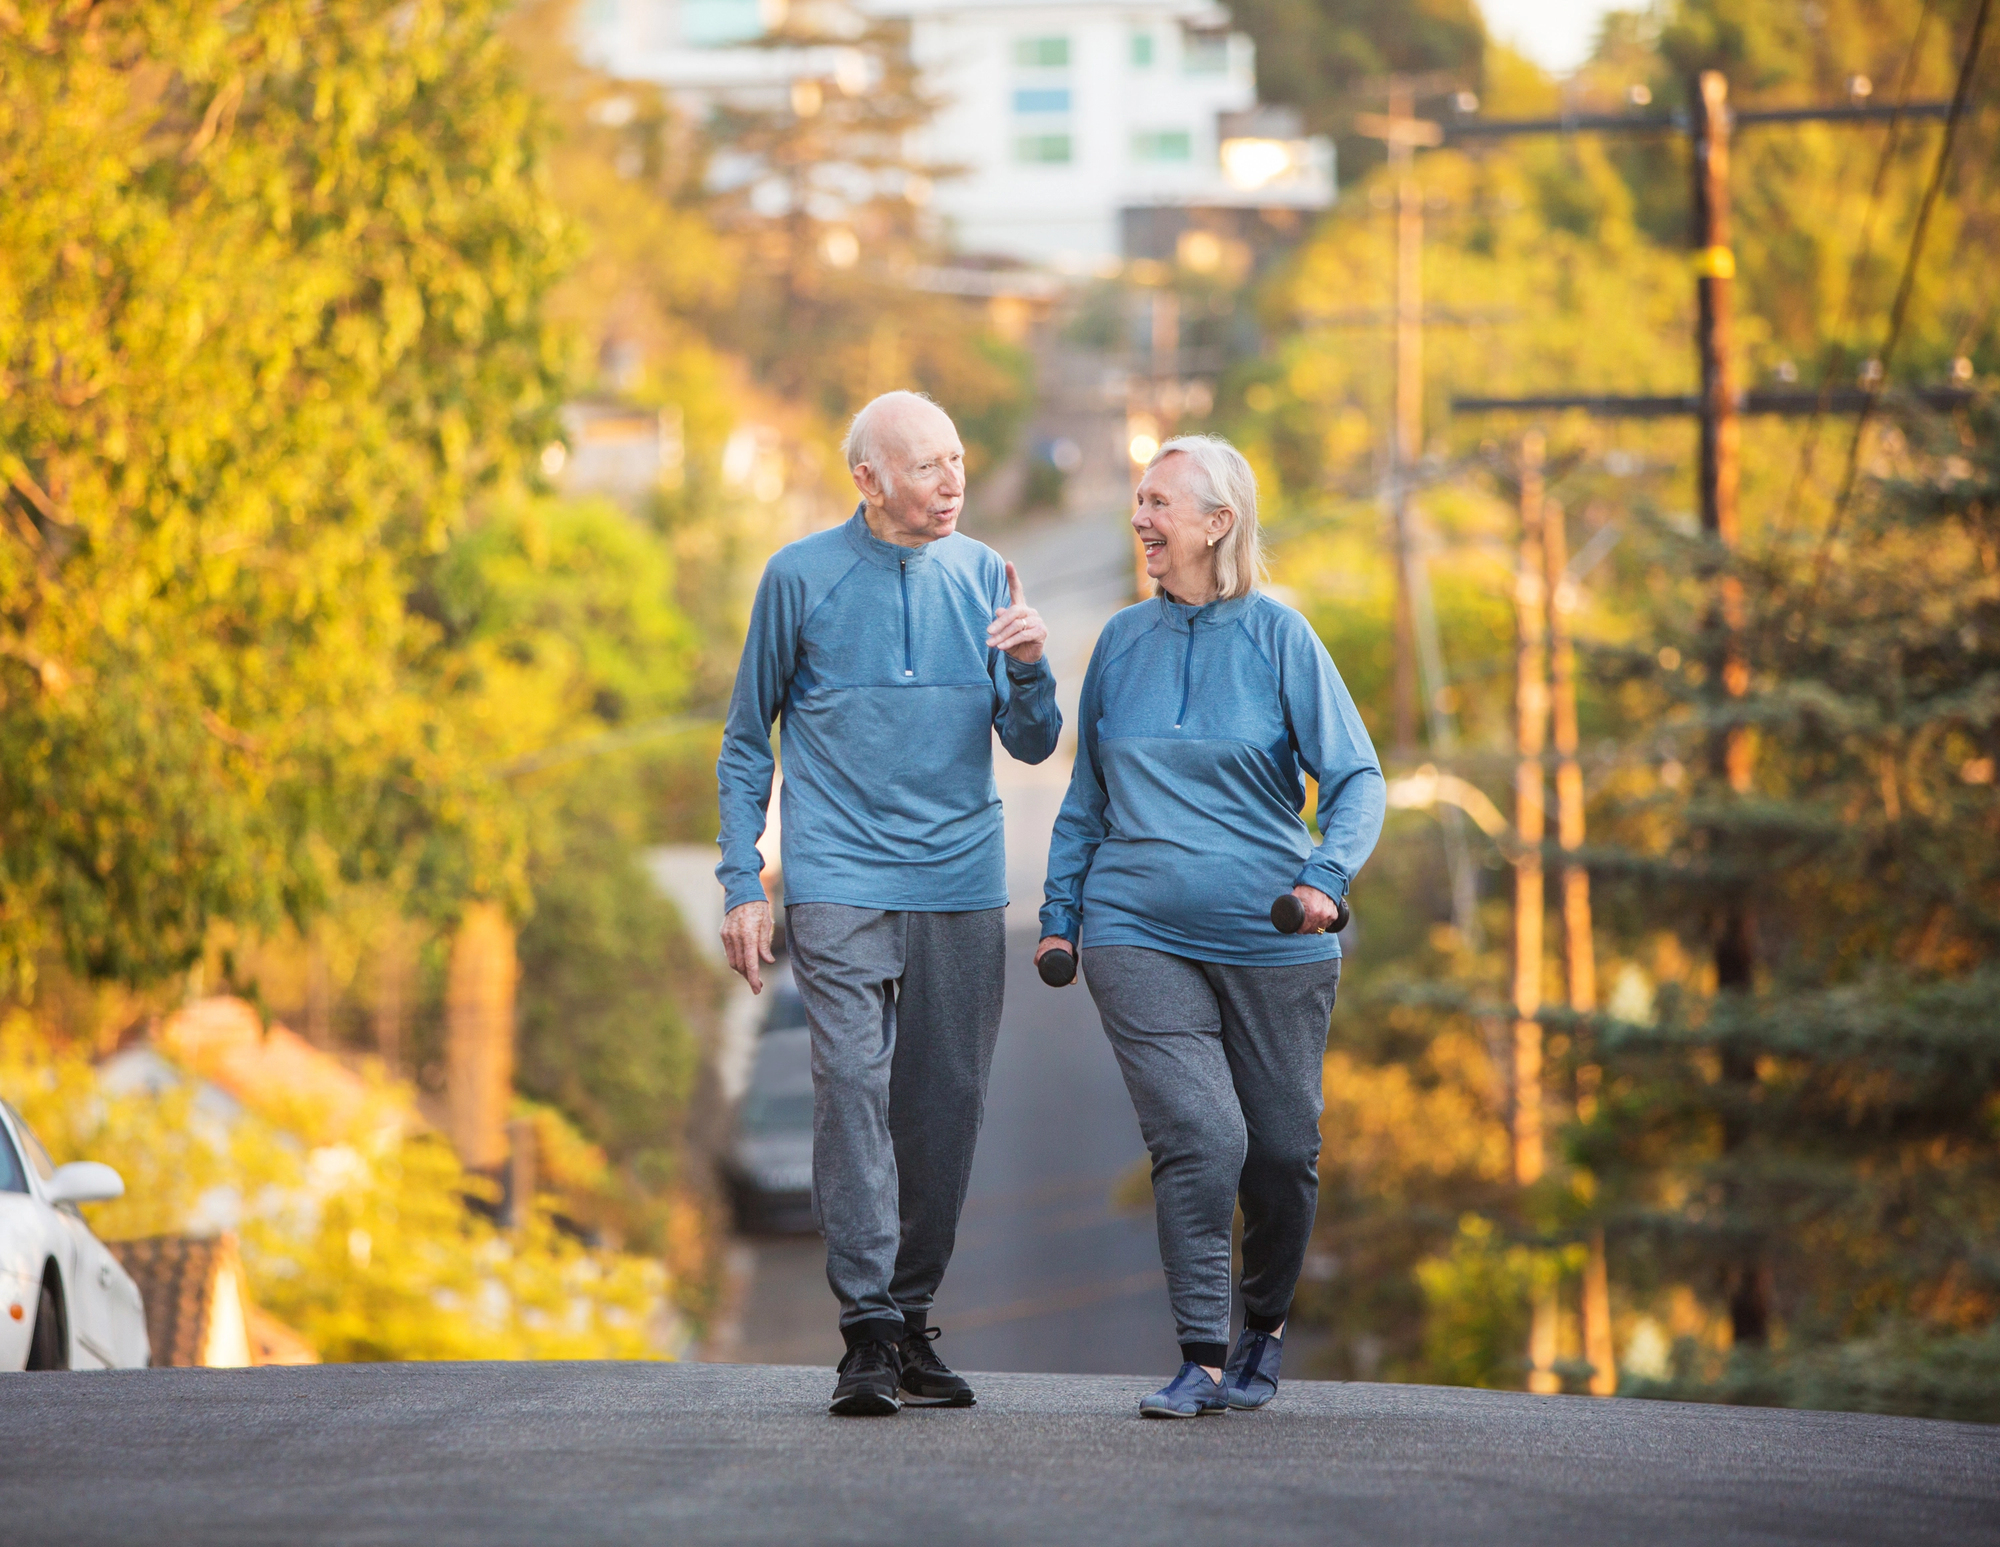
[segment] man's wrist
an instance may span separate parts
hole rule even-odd
[[[1032,662],[1024,662],[1011,655],[1006,656],[1008,675],[1013,678],[1025,681],[1046,673],[1047,669],[1047,657],[1045,652]]]

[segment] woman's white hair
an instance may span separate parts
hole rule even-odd
[[[1248,596],[1266,576],[1257,511],[1257,486],[1254,472],[1241,452],[1222,437],[1207,435],[1176,436],[1163,443],[1147,464],[1148,472],[1172,454],[1186,456],[1193,474],[1191,491],[1204,517],[1226,507],[1235,517],[1229,531],[1215,547],[1216,576],[1221,599]]]
[[[871,400],[854,415],[842,444],[842,450],[851,472],[864,462],[870,465],[885,495],[893,494],[893,478],[880,444],[880,421],[887,416],[885,411],[920,403],[936,408],[936,403],[927,393],[905,390],[892,390]]]

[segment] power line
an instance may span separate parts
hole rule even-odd
[[[1904,108],[1935,7],[1935,0],[1925,0],[1898,83],[1893,113],[1878,161],[1865,212],[1860,241],[1852,263],[1841,309],[1822,356],[1819,391],[1820,402],[1809,423],[1802,442],[1799,461],[1776,526],[1779,535],[1788,530],[1795,505],[1811,475],[1818,440],[1833,389],[1833,378],[1855,310],[1864,269],[1872,256],[1877,215],[1889,171],[1899,145]]]
[[[1887,377],[1908,311],[1930,220],[1947,173],[1956,137],[1977,68],[1992,0],[1981,0],[1972,27],[1931,178],[1923,196],[1891,314],[1877,372],[1866,385],[1866,395],[1857,415],[1840,492],[1817,554],[1811,595],[1816,595],[1825,572],[1832,545],[1852,497],[1857,476],[1861,441],[1883,384]]]

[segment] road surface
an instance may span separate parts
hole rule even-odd
[[[125,1547],[134,1542],[341,1544],[422,1543],[423,1547],[778,1542],[1111,1544],[1185,1542],[1412,1544],[1842,1544],[2000,1543],[2000,1429],[1940,1422],[1396,1386],[1289,1383],[1272,1410],[1173,1424],[1136,1418],[1141,1378],[982,1376],[977,1408],[845,1421],[824,1414],[827,1371],[714,1365],[495,1364],[347,1366],[0,1376],[0,1536],[19,1547]]]

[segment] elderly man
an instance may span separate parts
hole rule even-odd
[[[951,420],[924,396],[893,391],[861,409],[844,446],[862,504],[845,524],[789,544],[769,560],[756,596],[719,761],[724,937],[729,963],[758,992],[774,923],[760,883],[759,851],[774,774],[769,728],[782,713],[782,857],[791,963],[810,1023],[815,1094],[813,1192],[846,1347],[830,1410],[855,1416],[897,1413],[903,1393],[924,1404],[971,1405],[973,1390],[937,1356],[929,1313],[952,1250],[973,1156],[1002,1005],[1006,889],[1002,812],[991,769],[993,731],[1014,758],[1038,764],[1055,750],[1061,724],[1040,615],[1027,605],[1014,565],[955,530],[965,495],[964,451]]]

